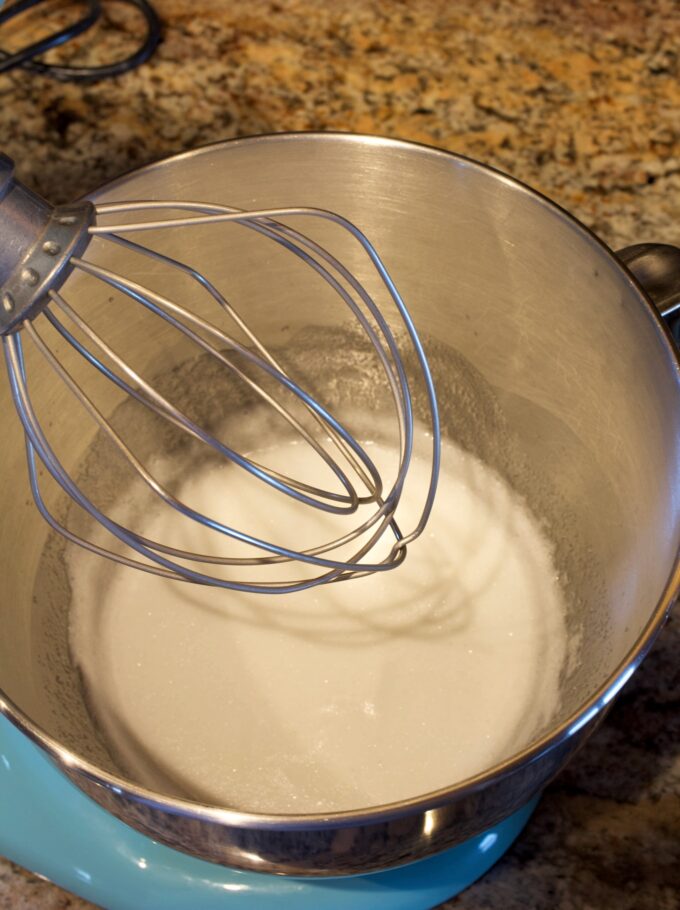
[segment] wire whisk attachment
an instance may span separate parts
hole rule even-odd
[[[222,204],[175,200],[76,205],[54,208],[14,179],[12,161],[0,155],[0,331],[14,403],[25,432],[30,485],[36,505],[49,525],[70,541],[117,562],[165,577],[248,592],[285,593],[395,568],[406,558],[407,546],[422,533],[433,505],[439,471],[440,427],[434,384],[423,346],[405,304],[375,247],[353,223],[333,212],[308,207],[264,208],[245,212]],[[190,264],[139,242],[140,235],[194,230],[198,225],[220,231],[225,223],[263,238],[297,259],[309,274],[320,277],[345,307],[370,344],[393,403],[399,441],[398,466],[388,485],[355,435],[294,377],[248,324],[222,290]],[[84,274],[121,294],[183,336],[208,363],[216,364],[284,422],[289,433],[313,450],[333,477],[333,483],[323,486],[269,467],[229,446],[210,427],[202,426],[129,363],[81,312],[80,301],[69,300],[65,283],[72,272]],[[297,549],[244,532],[179,500],[143,460],[69,370],[47,336],[58,338],[110,383],[197,444],[271,488],[272,496],[285,495],[304,507],[343,517],[357,515],[353,528],[307,548]],[[22,342],[24,336],[70,392],[159,504],[225,540],[248,546],[250,555],[199,553],[145,537],[99,508],[61,463],[37,415],[30,393],[30,378]],[[413,378],[408,376],[391,321],[396,321],[415,358],[426,401],[432,440],[429,483],[415,528],[401,530],[397,512],[414,452]],[[212,301],[216,318],[207,319],[183,302],[142,282],[148,268],[137,266],[125,274],[102,263],[102,242],[123,249],[130,263],[148,263],[197,288]],[[359,247],[389,305],[389,315],[355,273],[327,248],[281,219],[329,222]],[[42,464],[65,493],[119,542],[112,548],[70,530],[49,511],[39,485],[38,462]],[[306,567],[299,579],[263,578],[261,568],[293,563]],[[387,535],[392,541],[388,554],[377,560],[373,555],[377,543]],[[95,237],[99,245],[97,257],[88,257]],[[254,577],[247,577],[251,567],[259,567]]]

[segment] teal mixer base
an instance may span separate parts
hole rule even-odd
[[[65,778],[42,752],[0,715],[0,854],[108,910],[294,910],[429,910],[461,891],[486,872],[508,848],[525,825],[538,798],[486,832],[440,854],[403,867],[367,875],[330,879],[297,879],[232,870],[189,857],[153,841],[126,826],[89,799]]]

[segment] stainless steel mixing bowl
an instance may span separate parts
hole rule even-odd
[[[0,710],[46,751],[73,782],[116,816],[161,842],[206,859],[244,869],[296,875],[333,875],[363,872],[415,860],[467,839],[513,812],[543,788],[598,725],[608,705],[642,659],[663,622],[680,585],[680,386],[677,360],[669,334],[643,291],[616,256],[564,211],[517,182],[481,165],[438,150],[392,140],[340,134],[271,135],[219,144],[161,162],[120,179],[96,194],[97,199],[192,197],[244,207],[306,205],[336,210],[358,224],[376,243],[424,336],[432,345],[445,424],[461,443],[487,460],[523,494],[555,542],[557,561],[569,591],[570,661],[564,672],[560,712],[526,749],[472,779],[392,805],[327,816],[263,816],[198,804],[169,793],[150,792],[120,773],[93,726],[67,648],[68,587],[58,555],[49,562],[49,531],[28,499],[23,438],[4,385],[0,547],[3,581],[0,652]],[[281,305],[274,309],[259,294],[260,269],[241,267],[248,254],[236,236],[227,245],[196,230],[180,253],[216,279],[227,278],[235,296],[252,301],[247,319],[272,346],[310,327],[332,332],[336,315],[297,293],[288,256],[267,261],[281,289]],[[76,469],[93,439],[46,368],[36,379],[36,393],[54,419],[52,430],[68,467]],[[144,359],[147,342],[134,323],[110,311],[106,333],[120,349]],[[111,385],[109,408],[119,403]],[[69,295],[80,294],[75,276]]]

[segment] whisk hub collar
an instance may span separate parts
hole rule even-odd
[[[88,229],[94,218],[94,208],[91,203],[85,202],[55,207],[14,179],[12,161],[5,156],[0,156],[0,335],[5,335],[19,328],[26,319],[31,319],[43,309],[47,302],[47,291],[61,286],[71,269],[71,259],[84,250],[89,240]]]

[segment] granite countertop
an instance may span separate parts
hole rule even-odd
[[[680,13],[676,0],[571,0],[482,0],[474,4],[460,0],[232,0],[154,0],[165,25],[164,40],[150,63],[121,77],[86,86],[59,83],[21,71],[0,75],[0,126],[4,151],[18,160],[18,176],[57,202],[72,198],[135,166],[184,149],[233,136],[288,130],[352,130],[419,140],[478,158],[528,182],[570,210],[615,248],[642,240],[680,244]],[[680,898],[680,620],[670,620],[649,657],[624,691],[600,730],[549,789],[519,842],[484,879],[444,906],[452,910],[609,910],[674,910]],[[90,905],[0,859],[0,910],[38,908],[83,910]],[[130,48],[139,20],[126,5],[104,3],[108,21],[54,56],[97,62]],[[0,46],[9,48],[22,37],[16,25],[2,33]]]

